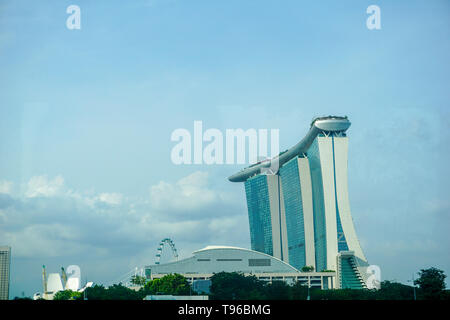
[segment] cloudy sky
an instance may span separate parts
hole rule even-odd
[[[226,178],[244,166],[240,165],[176,165],[171,162],[171,132],[181,127],[193,132],[193,120],[202,120],[204,128],[280,129],[280,149],[288,148],[304,136],[314,115],[348,115],[352,125],[349,130],[349,189],[354,225],[369,262],[380,266],[383,279],[405,282],[419,269],[434,266],[450,274],[449,130],[450,72],[450,5],[448,1],[250,1],[162,0],[110,1],[1,1],[0,9],[0,245],[12,246],[11,297],[42,291],[41,268],[44,263],[49,272],[58,272],[61,266],[80,265],[83,280],[112,284],[133,268],[153,263],[160,239],[172,237],[182,258],[194,250],[211,244],[250,247],[248,221],[243,184],[229,183]],[[367,7],[375,3],[381,7],[381,30],[366,29]],[[73,3],[81,8],[81,30],[68,30],[66,8]]]

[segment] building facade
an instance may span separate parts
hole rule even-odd
[[[285,209],[287,232],[288,253],[289,263],[299,269],[305,266],[312,266],[316,270],[315,257],[314,229],[311,181],[309,173],[309,165],[308,160],[304,157],[295,157],[282,166],[279,174],[282,181]]]
[[[283,242],[286,237],[285,211],[279,176],[275,175],[258,175],[249,179],[245,183],[245,188],[249,217],[249,221],[251,240],[251,249],[271,255],[284,261],[288,262],[287,249],[287,243]]]
[[[0,300],[8,300],[9,298],[9,293],[10,273],[11,248],[7,246],[0,246]]]
[[[283,281],[289,284],[297,282],[307,286],[324,289],[333,288],[336,286],[336,272],[301,272],[292,266],[281,260],[270,255],[255,251],[243,248],[224,246],[209,246],[203,249],[195,251],[191,257],[176,261],[163,264],[157,264],[145,266],[145,275],[147,279],[151,280],[164,277],[165,275],[177,273],[183,275],[193,286],[194,290],[209,294],[210,279],[215,273],[224,272],[240,272],[247,276],[252,275],[263,281],[271,283],[273,281]]]
[[[273,159],[247,167],[228,179],[233,182],[244,182],[246,193],[250,227],[252,249],[272,255],[299,269],[306,266],[312,266],[316,271],[329,270],[336,271],[342,265],[341,261],[354,263],[351,270],[355,273],[349,281],[344,280],[350,273],[346,273],[341,283],[344,287],[348,283],[355,283],[353,279],[358,279],[360,288],[366,287],[366,270],[368,263],[359,243],[354,227],[349,204],[347,175],[348,171],[348,140],[346,132],[351,124],[346,117],[329,116],[314,119],[306,136],[297,144]],[[269,174],[264,169],[276,162],[278,170]],[[348,255],[354,256],[349,260]]]

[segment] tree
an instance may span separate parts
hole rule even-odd
[[[106,291],[106,298],[109,300],[142,300],[143,298],[142,293],[126,287],[119,283],[109,287]]]
[[[107,300],[107,289],[102,285],[94,285],[94,286],[86,288],[86,296],[87,296],[89,300]]]
[[[169,274],[161,278],[150,281],[145,285],[144,290],[145,294],[151,294],[155,295],[155,294],[178,295],[189,295],[191,292],[191,288],[189,283],[185,277],[179,274]]]
[[[379,290],[375,291],[375,299],[380,300],[412,300],[414,296],[414,291],[413,287],[399,283],[386,280],[381,282]]]
[[[312,272],[314,271],[314,267],[312,266],[303,266],[301,269],[302,272]]]
[[[446,276],[442,270],[432,267],[428,269],[421,269],[419,273],[419,278],[413,282],[414,284],[419,286],[421,295],[424,299],[431,300],[436,300],[440,299],[444,292],[445,288],[445,280]]]
[[[291,295],[292,299],[297,300],[306,300],[308,295],[308,288],[307,284],[303,284],[299,281],[298,281],[294,283],[291,288]]]
[[[82,294],[78,292],[70,290],[62,290],[64,291],[60,291],[56,292],[54,296],[53,295],[53,300],[77,300],[81,298]]]
[[[291,291],[292,287],[287,284],[286,282],[282,281],[274,281],[270,284],[265,285],[265,297],[266,299],[275,300],[290,300],[291,298]]]
[[[145,286],[146,282],[147,282],[145,277],[137,275],[133,275],[131,278],[131,283],[138,286]]]
[[[264,283],[256,278],[255,276],[245,276],[239,272],[222,272],[214,274],[211,278],[211,284],[210,288],[211,298],[215,300],[254,300],[265,299],[264,287]]]
[[[144,287],[145,292],[150,295],[154,295],[160,293],[159,288],[160,290],[161,285],[161,283],[160,285],[161,280],[160,278],[156,278],[146,283],[146,284]]]
[[[92,287],[86,289],[86,295],[89,300],[142,300],[146,294],[142,290],[138,291],[133,290],[126,287],[119,283],[106,288],[101,285],[96,285]]]

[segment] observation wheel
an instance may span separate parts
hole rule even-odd
[[[169,238],[164,238],[160,243],[158,249],[157,248],[156,259],[155,264],[160,264],[161,259],[161,255],[163,251],[164,248],[166,247],[170,248],[173,258],[175,258],[175,260],[178,260],[178,255],[177,250],[175,246],[175,243]]]

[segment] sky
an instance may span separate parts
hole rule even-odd
[[[450,276],[450,202],[449,198],[450,92],[450,3],[444,0],[422,1],[266,1],[146,0],[126,1],[46,1],[0,0],[0,245],[12,246],[10,298],[42,291],[41,268],[46,264],[48,272],[59,272],[61,266],[80,265],[82,279],[107,285],[118,282],[132,269],[153,263],[160,240],[167,237],[174,241],[181,259],[208,245],[227,245],[251,248],[244,185],[226,180],[245,165],[175,165],[171,160],[171,132],[182,127],[193,133],[194,120],[202,121],[204,129],[279,129],[281,151],[291,147],[305,135],[313,117],[323,115],[347,115],[352,124],[349,130],[349,195],[355,229],[369,263],[380,266],[382,279],[405,283],[422,268],[437,267]],[[366,25],[368,5],[380,6],[381,30],[369,30]],[[68,5],[80,6],[81,29],[67,29]]]

